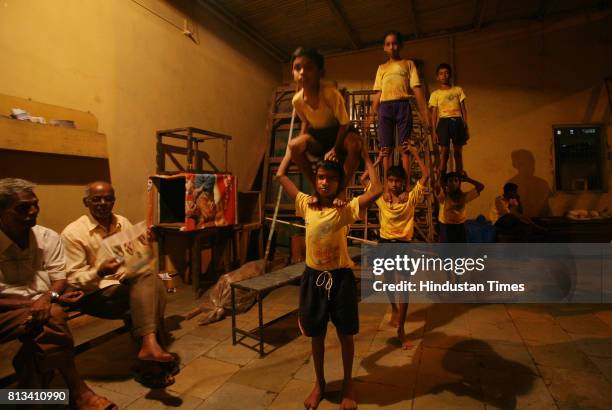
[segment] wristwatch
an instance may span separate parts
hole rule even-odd
[[[53,303],[58,301],[60,297],[59,293],[55,292],[56,291],[52,291],[50,292],[51,302]]]

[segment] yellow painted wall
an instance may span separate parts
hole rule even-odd
[[[116,211],[135,221],[144,219],[146,177],[155,171],[155,131],[159,129],[193,126],[232,135],[229,153],[229,168],[237,175],[241,189],[248,189],[258,168],[269,102],[273,91],[281,79],[280,65],[240,35],[201,10],[195,9],[190,1],[133,0],[1,0],[0,5],[0,49],[3,53],[0,68],[0,93],[90,112],[98,119],[99,131],[107,135],[110,173],[118,198]],[[39,223],[60,230],[85,211],[81,204],[82,186],[74,184],[74,175],[70,175],[62,182],[62,173],[75,173],[73,166],[64,170],[61,158],[39,164],[36,156],[25,155],[33,170],[27,175],[42,182],[37,189],[42,208]],[[197,32],[198,45],[179,31],[187,14],[191,16],[187,24]],[[207,149],[218,164],[222,164],[221,145],[216,144]],[[49,166],[60,168],[51,184],[45,176]]]
[[[457,84],[466,90],[471,134],[464,156],[466,169],[471,176],[484,182],[487,188],[469,209],[471,217],[487,211],[495,196],[500,195],[504,183],[513,180],[519,184],[526,211],[531,215],[546,214],[548,209],[555,215],[561,215],[573,208],[602,209],[606,207],[612,213],[612,194],[578,194],[554,193],[554,174],[552,156],[552,124],[593,122],[606,124],[608,147],[612,146],[612,130],[610,126],[610,110],[603,79],[612,76],[612,18],[607,15],[592,15],[590,20],[580,17],[554,23],[550,22],[514,25],[496,29],[454,36],[454,55],[448,37],[407,43],[402,53],[404,57],[422,60],[425,64],[426,79],[430,92],[437,88],[434,70],[438,63],[454,61]],[[382,48],[326,58],[326,78],[338,81],[340,87],[356,90],[372,88],[377,65],[385,60]],[[606,173],[610,175],[612,154],[607,152]],[[283,76],[289,80],[289,69],[286,65]],[[608,192],[612,189],[612,178],[607,179]]]

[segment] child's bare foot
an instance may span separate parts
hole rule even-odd
[[[392,312],[391,316],[388,323],[392,327],[397,327],[399,324],[399,319],[398,317],[399,313],[397,312]]]
[[[401,344],[402,351],[403,350],[408,350],[413,349],[415,345],[411,342],[408,339],[406,335],[404,330],[402,328],[398,328],[398,338]]]
[[[392,307],[391,315],[388,324],[393,327],[398,327],[399,323],[399,311],[396,305],[392,303],[391,307]]]
[[[357,409],[357,403],[354,392],[353,388],[353,384],[352,379],[348,381],[343,383],[342,396],[342,400],[340,404],[340,410],[353,410]]]
[[[325,382],[320,383],[316,381],[313,389],[309,395],[304,401],[304,405],[305,409],[310,409],[314,410],[317,409],[320,402],[323,398],[325,385]]]

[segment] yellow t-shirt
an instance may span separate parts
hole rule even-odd
[[[348,225],[359,219],[359,205],[358,198],[353,198],[344,208],[316,208],[308,205],[309,195],[299,192],[295,200],[296,214],[304,218],[306,229],[306,265],[311,268],[322,271],[329,271],[342,268],[349,268],[353,266],[353,262],[349,255],[347,243]]]
[[[380,238],[388,239],[408,241],[412,240],[414,229],[414,211],[418,202],[421,200],[425,191],[425,187],[418,181],[414,188],[410,191],[407,202],[401,203],[390,203],[385,201],[382,196],[377,199],[376,203],[379,209],[380,233]]]
[[[496,197],[494,204],[492,205],[489,213],[489,217],[492,223],[495,224],[499,218],[511,212],[509,206],[508,202],[503,195]]]
[[[408,98],[413,88],[421,85],[416,66],[412,60],[401,60],[399,61],[389,61],[379,66],[377,71],[373,90],[377,91],[381,91],[381,102]]]
[[[461,87],[455,86],[445,90],[439,89],[434,91],[431,95],[429,101],[429,106],[438,108],[438,117],[440,118],[462,117],[462,116],[460,103],[465,100],[466,97]]]
[[[347,125],[350,121],[346,108],[344,99],[338,90],[333,85],[321,85],[319,92],[319,106],[315,110],[304,101],[303,89],[297,92],[292,99],[292,104],[301,120],[309,123],[312,128],[317,129],[332,127],[338,125]]]
[[[479,194],[475,188],[470,191],[461,193],[460,199],[456,201],[446,196],[444,192],[438,195],[439,207],[439,214],[438,219],[440,223],[449,224],[461,224],[465,222],[466,218],[466,211],[465,207],[467,203],[477,198]]]

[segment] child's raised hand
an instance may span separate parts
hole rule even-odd
[[[335,198],[334,197],[333,204],[332,202],[333,207],[340,208],[344,207],[347,205],[347,201],[339,197]]]
[[[338,159],[335,147],[332,147],[324,156],[324,160],[330,161],[339,162],[339,159]]]
[[[418,152],[415,146],[411,144],[407,141],[405,141],[401,146],[402,151],[403,153],[407,153],[410,152],[414,157],[418,156]]]
[[[384,151],[380,150],[376,159],[374,163],[373,162],[373,166],[377,166],[383,159],[386,156],[382,154],[384,153],[382,152]]]

